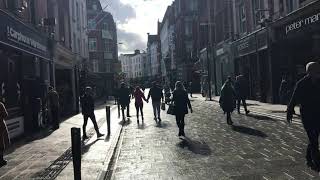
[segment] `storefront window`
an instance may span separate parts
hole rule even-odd
[[[246,31],[246,11],[244,3],[243,5],[242,3],[239,7],[239,12],[240,28],[240,33],[245,33]]]

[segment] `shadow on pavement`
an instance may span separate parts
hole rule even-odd
[[[196,141],[191,139],[187,137],[184,138],[180,140],[183,140],[176,145],[184,149],[186,147],[192,152],[196,154],[204,155],[208,156],[211,155],[211,150],[209,146],[204,142]]]
[[[264,138],[268,137],[264,132],[254,129],[247,127],[235,125],[233,125],[232,128],[234,131],[245,134],[249,135],[256,136]]]
[[[123,126],[127,126],[131,124],[132,122],[130,118],[126,118],[128,119],[124,121],[123,120],[118,123]]]
[[[137,128],[142,130],[145,129],[145,123],[143,122],[139,122],[141,123],[137,124]]]
[[[264,120],[276,122],[276,120],[267,116],[252,114],[247,114],[248,117],[250,117],[254,118],[258,120]]]
[[[165,128],[170,127],[170,124],[169,124],[165,122],[160,121],[162,122],[158,122],[156,125],[156,127],[161,128]]]
[[[93,141],[92,142],[82,146],[82,152],[80,153],[84,154],[88,152],[91,146],[95,144],[97,141],[102,140],[104,139],[97,139]]]

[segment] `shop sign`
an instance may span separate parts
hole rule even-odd
[[[234,42],[232,45],[234,56],[237,57],[243,56],[254,52],[263,48],[266,48],[267,42],[266,34],[266,30],[265,29],[258,32],[251,34],[244,38]]]
[[[7,36],[9,40],[14,41],[18,43],[22,43],[23,44],[42,51],[47,51],[47,47],[46,46],[31,38],[19,31],[18,31],[12,27],[8,26],[7,27]]]
[[[319,22],[320,18],[320,13],[316,13],[318,14],[314,14],[304,18],[302,18],[291,23],[285,26],[285,30],[287,36],[290,32],[296,31],[303,28],[304,27],[314,24],[318,22]]]
[[[44,35],[43,35],[38,31],[20,21],[16,18],[8,14],[2,10],[0,10],[0,32],[4,32],[0,34],[0,43],[2,43],[10,46],[17,49],[20,49],[25,52],[38,56],[46,58],[49,58],[48,45],[48,37]]]

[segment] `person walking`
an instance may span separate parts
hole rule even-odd
[[[121,86],[118,93],[118,103],[120,104],[121,108],[123,121],[125,121],[125,112],[124,112],[126,108],[129,108],[130,98],[130,93],[131,95],[129,88],[126,87],[125,83],[121,83]],[[128,109],[127,111],[127,116],[128,114]],[[129,117],[128,115],[127,117]]]
[[[49,86],[49,91],[46,98],[47,103],[49,108],[49,113],[50,111],[51,118],[53,125],[53,130],[55,130],[59,128],[59,122],[60,124],[59,115],[59,97],[58,93],[56,92],[52,86]]]
[[[248,95],[248,83],[246,79],[243,75],[240,75],[236,77],[235,85],[235,89],[237,100],[237,110],[240,115],[240,105],[241,101],[245,110],[245,114],[247,115],[250,111],[247,108],[246,100]]]
[[[92,93],[92,88],[90,87],[86,87],[85,93],[81,98],[81,102],[82,112],[84,120],[83,129],[83,139],[87,139],[86,128],[88,120],[88,118],[90,118],[94,126],[94,128],[97,134],[97,139],[105,134],[100,133],[96,120],[96,118],[94,112],[94,101]]]
[[[231,118],[231,114],[235,108],[236,106],[236,93],[232,84],[231,77],[228,77],[228,78],[222,87],[221,91],[220,95],[221,94],[219,101],[220,106],[224,112],[224,114],[227,114],[227,123],[228,125],[232,125],[233,123]]]
[[[8,114],[4,104],[1,101],[0,104],[0,167],[7,165],[7,161],[4,158],[4,153],[5,149],[7,149],[10,144],[10,142],[9,133],[5,122],[5,118],[7,118]]]
[[[139,86],[137,86],[134,92],[135,103],[136,113],[137,119],[137,123],[139,123],[139,110],[140,110],[142,121],[142,122],[144,121],[143,110],[143,101],[144,99],[147,103],[148,102],[147,99],[146,99],[144,94],[141,90]]]
[[[127,117],[131,117],[130,114],[130,106],[131,98],[135,97],[133,96],[134,90],[133,86],[131,85],[128,87],[129,91],[128,102],[126,107],[127,111]]]
[[[188,114],[188,108],[189,108],[191,113],[193,113],[192,107],[189,99],[188,94],[185,88],[181,82],[179,81],[177,81],[175,87],[175,89],[173,93],[172,103],[174,104],[175,108],[175,112],[177,127],[178,125],[179,131],[178,136],[185,136],[184,128],[185,126],[185,115]]]
[[[154,117],[154,119],[156,122],[158,118],[159,122],[161,121],[160,114],[160,110],[161,100],[163,101],[164,99],[162,89],[158,86],[156,82],[153,82],[153,83],[148,95],[147,101],[149,101],[150,97],[152,98],[152,102]]]
[[[287,122],[291,124],[294,112],[294,108],[296,105],[300,105],[301,119],[308,138],[309,142],[307,149],[306,156],[307,166],[314,168],[318,171],[320,171],[320,163],[319,144],[318,140],[320,132],[319,101],[320,103],[320,64],[317,62],[311,62],[306,65],[306,71],[307,75],[297,82],[292,96],[287,108]]]
[[[283,75],[281,83],[280,82],[279,93],[280,104],[285,105],[289,104],[288,103],[288,100],[290,92],[289,88],[289,84],[285,75],[284,77]]]
[[[192,82],[189,82],[189,89],[190,97],[192,97],[193,91],[193,86]]]

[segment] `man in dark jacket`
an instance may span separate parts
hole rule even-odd
[[[59,128],[59,122],[60,124],[59,115],[59,96],[57,92],[56,92],[52,86],[49,86],[49,91],[47,95],[46,99],[51,116],[52,121],[53,125],[53,129],[55,130]]]
[[[129,116],[129,111],[130,95],[131,93],[129,88],[126,87],[125,83],[121,83],[121,86],[118,92],[118,103],[120,104],[122,112],[122,117],[124,122],[125,120],[125,116],[124,111],[127,107],[127,115],[129,118],[128,114]]]
[[[237,96],[237,110],[240,115],[240,106],[241,100],[243,105],[244,107],[246,115],[247,114],[251,111],[247,110],[247,106],[246,101],[248,93],[248,85],[247,81],[243,75],[240,75],[236,77],[235,86],[234,86]]]
[[[164,99],[162,89],[155,83],[157,82],[153,82],[153,83],[148,95],[147,101],[149,101],[150,97],[152,98],[152,103],[154,115],[154,120],[156,121],[158,118],[159,122],[161,121],[160,114],[160,110],[161,100],[163,101]]]
[[[92,88],[90,87],[86,87],[85,94],[81,97],[81,101],[82,113],[84,118],[83,131],[83,139],[87,139],[88,138],[86,134],[86,127],[88,119],[89,118],[90,118],[94,126],[98,138],[104,135],[105,134],[100,133],[99,130],[96,120],[94,112],[94,100],[92,96]]]
[[[320,64],[316,62],[311,62],[307,64],[306,69],[307,75],[297,82],[296,86],[287,110],[287,119],[288,123],[291,123],[295,106],[299,104],[300,106],[301,117],[303,125],[308,137],[309,141],[306,154],[307,165],[311,167],[316,168],[319,172],[320,168],[320,163],[319,144],[318,140],[320,132],[319,104],[320,100]]]

